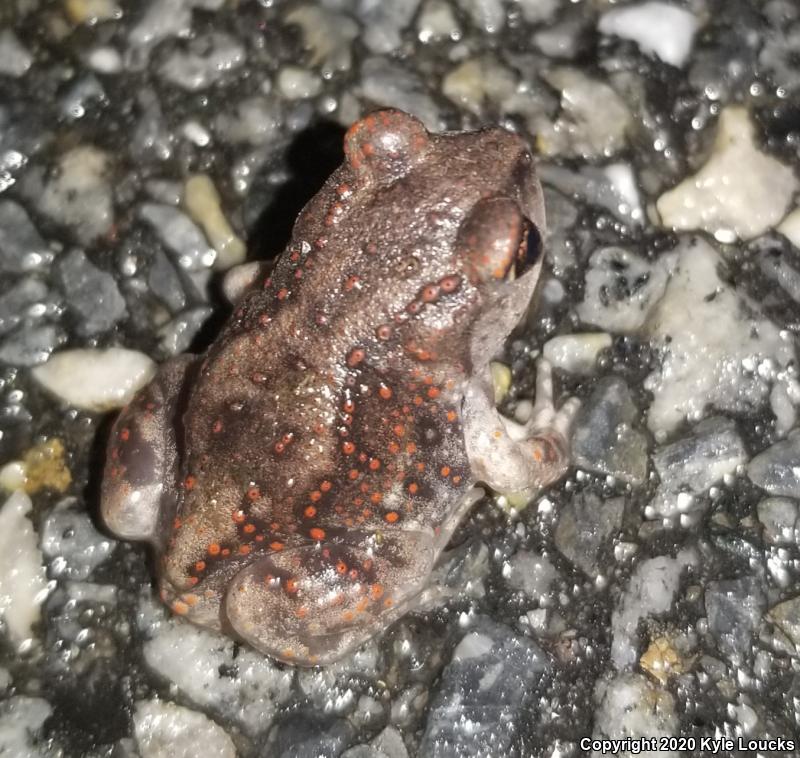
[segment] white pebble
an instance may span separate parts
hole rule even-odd
[[[694,37],[699,25],[698,19],[690,12],[682,8],[663,2],[647,2],[610,10],[601,17],[598,26],[601,33],[635,41],[643,52],[652,53],[665,62],[677,67],[683,66],[690,53]]]
[[[40,619],[40,606],[49,593],[48,583],[33,525],[28,516],[32,508],[31,500],[23,491],[17,491],[8,498],[0,510],[0,613],[4,618],[11,639],[18,647],[23,649],[30,646],[33,634],[32,627]]]
[[[204,715],[173,703],[156,700],[137,702],[133,718],[135,738],[142,758],[192,758],[199,755],[213,755],[222,758],[236,758],[236,751],[232,740],[221,727]]]
[[[313,73],[303,68],[292,66],[286,66],[278,73],[277,82],[280,91],[287,99],[306,99],[320,94],[322,87],[321,79]]]
[[[595,372],[598,353],[612,345],[611,335],[601,332],[596,333],[571,334],[558,336],[551,339],[544,345],[543,355],[553,366],[574,374],[589,374]]]
[[[800,248],[800,208],[794,208],[783,220],[776,229],[787,238],[795,247]]]
[[[118,51],[111,47],[100,47],[92,50],[87,59],[88,63],[93,69],[99,73],[108,74],[114,74],[119,72],[122,68],[122,60]]]
[[[149,382],[156,370],[156,364],[147,356],[141,352],[119,348],[112,348],[105,350],[81,349],[63,351],[55,354],[44,364],[33,369],[32,374],[37,381],[67,404],[82,409],[97,412],[105,412],[126,405],[137,391]]]
[[[785,215],[798,184],[792,168],[784,165],[775,158],[760,151],[755,144],[755,131],[746,108],[731,105],[722,112],[713,151],[707,163],[695,174],[661,196],[657,202],[657,209],[664,225],[679,230],[703,229],[723,243],[756,237],[778,223]]]

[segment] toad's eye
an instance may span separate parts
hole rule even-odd
[[[479,199],[461,225],[458,234],[458,251],[463,260],[470,279],[474,283],[496,280],[509,280],[522,273],[535,263],[539,255],[540,238],[534,225],[524,216],[515,200],[504,195]]]
[[[518,248],[514,268],[514,272],[515,276],[520,276],[541,260],[543,249],[543,243],[541,235],[536,224],[526,218],[524,225],[523,235]]]

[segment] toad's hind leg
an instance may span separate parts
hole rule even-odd
[[[226,597],[225,614],[233,629],[258,650],[285,662],[308,666],[328,663],[342,657],[388,626],[414,606],[418,595],[425,589],[435,557],[433,536],[420,532],[403,532],[383,538],[379,547],[316,543],[271,553],[239,572],[229,586]]]
[[[116,535],[124,539],[148,541],[158,547],[163,547],[162,543],[169,531],[166,527],[175,517],[178,470],[178,442],[176,438],[181,401],[187,372],[197,359],[193,356],[179,356],[162,365],[153,380],[141,390],[120,414],[111,431],[101,492],[101,516],[107,527]]]
[[[525,424],[519,424],[501,415],[494,406],[493,389],[484,381],[479,380],[472,383],[465,394],[463,413],[466,448],[475,477],[500,493],[533,495],[538,490],[559,479],[565,472],[569,464],[569,438],[571,426],[580,404],[576,398],[569,398],[557,411],[553,402],[552,370],[549,362],[541,358],[537,364],[536,397],[530,420]]]

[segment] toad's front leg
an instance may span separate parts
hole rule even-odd
[[[494,404],[494,392],[488,379],[476,378],[466,390],[463,409],[465,444],[475,479],[486,484],[499,493],[533,496],[536,492],[562,477],[569,465],[569,442],[570,428],[580,404],[576,398],[569,398],[557,411],[553,403],[552,368],[546,360],[540,359],[537,364],[536,399],[530,420],[523,425],[501,415]]]

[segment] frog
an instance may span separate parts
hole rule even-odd
[[[498,412],[490,364],[529,309],[544,261],[545,205],[530,150],[522,136],[501,127],[435,134],[410,114],[388,108],[364,116],[344,134],[344,161],[300,212],[287,247],[271,268],[257,267],[218,336],[203,355],[170,358],[119,415],[111,430],[101,491],[101,518],[119,539],[148,542],[154,551],[160,597],[175,615],[248,644],[278,661],[303,667],[329,664],[358,648],[416,606],[456,528],[487,490],[529,498],[563,476],[569,465],[569,431],[579,403],[573,397],[554,407],[552,369],[542,358],[536,366],[536,396],[530,418],[522,424]]]

